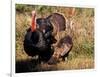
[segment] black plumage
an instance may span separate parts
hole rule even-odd
[[[49,59],[53,53],[53,51],[51,45],[47,40],[47,38],[46,40],[42,32],[38,29],[33,32],[32,32],[30,28],[27,30],[27,32],[25,36],[24,45],[24,49],[25,51],[28,55],[34,57],[32,56],[38,55],[39,55],[39,57],[43,60],[47,60],[45,61],[49,60]],[[48,38],[48,40],[49,40],[49,39]]]

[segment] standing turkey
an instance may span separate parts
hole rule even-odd
[[[45,18],[40,18],[36,19],[36,14],[34,10],[32,13],[32,22],[31,27],[27,30],[24,41],[24,49],[25,51],[28,55],[34,57],[32,56],[38,55],[39,57],[39,59],[47,61],[50,59],[53,54],[53,48],[52,44],[56,43],[57,41],[55,38],[56,33],[59,31],[65,30],[65,21],[64,17],[60,14],[56,13],[54,13]]]
[[[51,34],[52,30],[52,26],[48,25],[49,22],[45,19],[44,18],[36,19],[36,14],[33,10],[32,15],[32,25],[31,23],[32,26],[27,30],[24,41],[24,49],[25,51],[28,55],[33,57],[34,56],[38,55],[39,57],[39,59],[46,61],[48,61],[52,55],[53,53],[53,47],[52,49],[51,45],[55,40]],[[44,29],[46,31],[44,34]],[[40,28],[37,28],[38,27]]]

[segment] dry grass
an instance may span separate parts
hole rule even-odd
[[[81,69],[91,69],[92,68],[93,70],[94,66],[94,60],[91,58],[77,57],[79,58],[75,58],[66,62],[62,62],[58,64],[57,63],[58,70],[68,70]],[[59,69],[59,67],[60,67],[60,68]]]
[[[73,39],[73,47],[71,51],[69,56],[69,60],[65,62],[61,62],[56,65],[52,66],[51,67],[50,65],[48,69],[52,67],[53,67],[53,71],[55,68],[55,70],[59,70],[74,69],[84,69],[93,68],[94,66],[94,52],[95,54],[94,49],[94,9],[92,8],[76,8],[76,13],[71,19],[71,21],[73,21],[72,29],[70,30],[69,30],[59,33],[60,37],[61,38],[66,35],[69,34],[70,34],[70,35]],[[52,7],[52,8],[48,6],[49,7],[43,7],[47,9],[42,9],[42,6],[38,7],[40,6],[26,6],[26,5],[24,6],[20,5],[20,8],[17,4],[16,6],[16,10],[17,8],[16,13],[16,61],[23,60],[25,60],[29,58],[29,57],[24,51],[23,46],[23,42],[25,34],[27,28],[30,27],[31,11],[35,9],[37,12],[38,17],[43,17],[55,12],[63,13],[62,14],[66,17],[64,18],[68,18],[68,9],[70,8]],[[26,9],[29,8],[28,10]],[[46,65],[45,67],[47,67]],[[39,70],[41,70],[40,68]],[[50,70],[52,70],[51,68]],[[22,7],[24,8],[21,8]],[[22,11],[19,11],[20,10]],[[43,66],[44,68],[44,65]],[[42,69],[42,66],[41,67]]]

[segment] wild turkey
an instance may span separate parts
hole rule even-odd
[[[43,60],[48,61],[52,55],[53,54],[53,50],[51,46],[52,42],[53,44],[53,39],[55,42],[55,40],[51,34],[52,29],[51,26],[48,25],[46,19],[36,19],[36,15],[34,11],[32,13],[32,26],[27,30],[24,41],[24,49],[25,51],[28,55],[34,57],[32,56],[38,55],[41,60]],[[43,30],[47,31],[44,33]],[[39,27],[39,28],[36,27],[40,26]]]
[[[59,31],[65,30],[65,21],[64,17],[60,14],[56,13],[54,13],[49,16],[45,18],[40,18],[36,19],[36,14],[34,10],[32,13],[32,22],[31,26],[32,25],[27,31],[26,36],[25,34],[24,45],[24,49],[25,51],[28,55],[34,57],[32,56],[38,55],[41,60],[43,60],[48,61],[51,57],[53,54],[53,48],[52,44],[55,43],[56,43],[57,39],[56,41],[54,34],[53,36],[53,33],[56,27]]]

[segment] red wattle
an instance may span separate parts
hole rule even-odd
[[[37,18],[33,17],[32,18],[31,30],[33,33],[36,29],[36,19]]]

